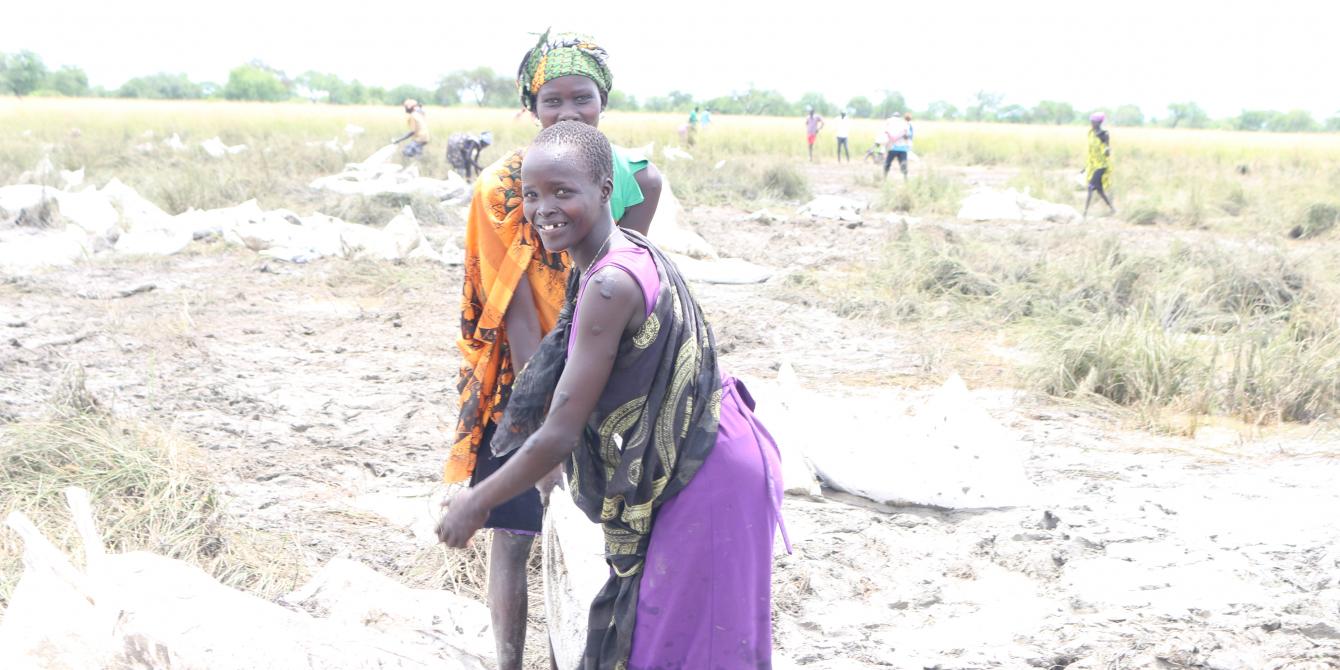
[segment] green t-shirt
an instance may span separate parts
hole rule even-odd
[[[635,173],[645,169],[649,162],[639,154],[614,145],[613,150],[613,190],[610,200],[611,213],[614,220],[619,221],[627,209],[642,203],[644,196],[635,178]]]

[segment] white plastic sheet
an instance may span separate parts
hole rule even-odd
[[[604,540],[600,525],[589,520],[573,501],[568,491],[562,488],[554,488],[545,514],[542,544],[546,622],[548,622],[550,642],[559,670],[578,670],[586,643],[590,604],[608,577],[608,568],[604,558]]]

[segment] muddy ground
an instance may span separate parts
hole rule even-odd
[[[1233,428],[1205,428],[1193,440],[1128,430],[1120,417],[1003,388],[978,388],[973,394],[1028,446],[1027,473],[1041,491],[1040,504],[1023,508],[963,511],[883,506],[833,492],[821,498],[788,497],[784,510],[795,553],[778,558],[774,575],[777,663],[809,668],[1340,668],[1340,439],[1327,425],[1244,433]],[[295,266],[199,242],[189,253],[169,258],[105,261],[0,281],[0,415],[11,420],[42,416],[53,383],[72,365],[85,368],[89,390],[118,415],[143,418],[186,435],[203,447],[239,523],[290,537],[312,567],[343,554],[409,580],[435,550],[414,522],[425,515],[455,419],[459,269],[427,264],[396,266],[333,260]],[[921,344],[904,333],[778,299],[774,287],[695,285],[731,372],[766,380],[788,359],[808,387],[830,394],[884,394],[894,403],[914,402],[938,381]],[[790,217],[771,222],[746,220],[743,208],[697,207],[688,218],[721,253],[784,269],[839,261],[869,251],[902,224],[875,214],[858,226]],[[814,192],[874,197],[851,176],[869,168],[827,166],[808,170]],[[993,225],[936,221],[968,235]],[[436,241],[460,236],[451,224],[427,230]],[[885,439],[879,417],[870,417],[870,440]],[[1123,231],[1126,224],[1102,219],[1088,223]]]

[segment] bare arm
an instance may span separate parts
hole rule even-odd
[[[662,175],[653,163],[648,162],[647,168],[635,173],[634,177],[644,197],[643,202],[631,207],[626,208],[623,216],[617,223],[622,227],[632,229],[646,236],[648,232],[658,206],[663,182]]]
[[[604,281],[599,283],[600,289],[586,292],[579,307],[582,314],[581,330],[577,332],[574,347],[557,386],[546,421],[500,469],[477,485],[452,498],[438,527],[439,539],[450,546],[463,547],[483,524],[489,510],[526,490],[564,461],[576,447],[582,431],[607,383],[616,358],[621,337],[645,303],[640,289],[632,278],[620,270],[607,268],[600,271]]]
[[[514,371],[520,371],[539,348],[540,342],[544,334],[541,329],[531,287],[527,276],[523,273],[512,298],[504,315],[504,326]]]

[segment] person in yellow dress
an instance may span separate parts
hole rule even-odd
[[[1117,213],[1107,193],[1110,186],[1110,169],[1111,165],[1110,146],[1110,139],[1108,131],[1102,127],[1105,117],[1104,113],[1098,112],[1090,116],[1091,126],[1088,135],[1088,147],[1086,165],[1086,176],[1088,187],[1084,215],[1086,219],[1095,190],[1110,209],[1111,214]]]

